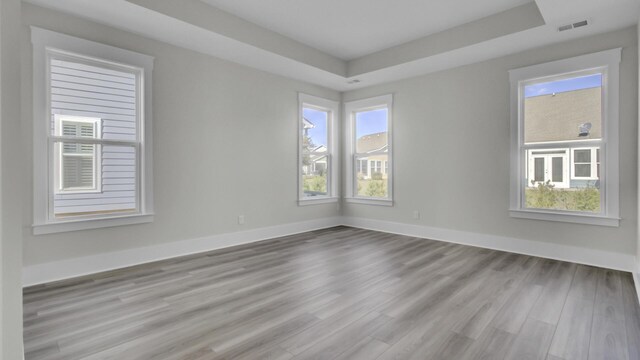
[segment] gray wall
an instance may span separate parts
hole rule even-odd
[[[636,27],[564,43],[419,77],[344,93],[343,98],[347,101],[390,93],[394,94],[394,185],[395,207],[348,204],[344,206],[344,215],[533,240],[632,254],[636,254],[637,205],[637,149],[638,49]],[[510,149],[509,128],[509,87],[508,70],[521,67],[607,49],[623,47],[620,82],[620,211],[622,219],[619,228],[601,227],[510,218],[508,214],[509,200],[509,153]],[[412,220],[413,210],[421,211],[421,220]]]
[[[30,226],[32,217],[31,170],[26,178],[30,182],[24,193],[24,262],[26,266],[103,253],[141,247],[217,234],[333,216],[339,214],[335,204],[298,207],[297,202],[297,95],[299,91],[335,100],[340,98],[340,93],[255,70],[42,8],[25,4],[23,10],[22,54],[23,60],[22,78],[25,89],[23,99],[25,136],[23,149],[31,156],[31,50],[29,24],[154,56],[155,60],[153,78],[155,222],[149,224],[36,236],[31,235]],[[246,215],[246,224],[241,226],[236,223],[238,214]]]
[[[2,176],[0,191],[0,276],[1,293],[0,334],[0,359],[10,360],[23,358],[22,353],[22,249],[21,218],[23,173],[24,159],[16,155],[20,153],[16,149],[20,147],[20,84],[20,17],[21,7],[20,0],[1,0],[0,5],[0,126],[0,172]]]
[[[635,27],[565,43],[420,77],[345,93],[344,100],[350,100],[394,92],[395,206],[391,208],[350,204],[343,207],[345,215],[513,237],[632,254],[636,251],[637,205],[637,69],[638,45]],[[297,90],[333,99],[340,99],[340,93],[261,72],[31,5],[23,5],[23,19],[25,23],[156,56],[154,75],[154,136],[156,221],[152,224],[39,236],[31,236],[31,187],[24,190],[24,263],[30,265],[235,231],[338,215],[335,205],[296,207],[296,136]],[[624,46],[621,68],[621,158],[621,226],[613,228],[513,219],[508,216],[509,192],[509,91],[507,70],[514,68],[611,48]],[[23,30],[23,62],[25,150],[30,153],[31,80],[29,31],[26,25]],[[240,226],[235,222],[238,214],[246,214],[247,224]],[[421,212],[421,220],[411,220],[414,209]]]
[[[340,99],[340,93],[258,71],[27,4],[23,5],[21,38],[17,36],[20,17],[19,0],[2,0],[0,9],[2,89],[1,96],[2,244],[2,277],[3,353],[7,359],[17,359],[21,348],[21,306],[20,275],[22,251],[19,240],[22,236],[25,266],[223,233],[338,215],[335,204],[301,207],[296,206],[296,182],[297,90],[332,99]],[[627,253],[636,253],[637,225],[638,41],[635,27],[420,77],[343,94],[345,101],[394,92],[395,204],[393,208],[348,204],[343,208],[346,215],[522,238]],[[38,236],[31,235],[32,204],[31,171],[31,51],[29,24],[156,56],[154,80],[154,165],[156,220],[151,224]],[[621,227],[611,228],[515,219],[508,217],[509,191],[509,90],[507,73],[509,69],[620,46],[624,47],[621,69],[620,129],[621,171]],[[22,76],[18,76],[17,38],[22,46]],[[237,226],[236,216],[245,213],[247,224]],[[410,220],[414,209],[422,212],[422,220]],[[22,79],[22,123],[18,107]],[[17,147],[26,153],[24,158],[13,156]],[[22,174],[22,164],[29,164]]]

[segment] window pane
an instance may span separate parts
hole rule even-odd
[[[62,166],[61,167],[62,175],[61,173],[62,187],[63,189],[72,190],[86,189],[93,190],[95,189],[94,183],[95,179],[95,158],[92,153],[88,156],[78,156],[63,154],[61,157]]]
[[[534,161],[534,169],[535,167],[534,174],[534,181],[538,182],[542,182],[545,181],[544,175],[545,171],[544,167],[545,163],[545,159],[543,158],[535,158]]]
[[[381,109],[358,112],[355,115],[356,152],[357,153],[366,153],[376,151],[386,151],[388,143],[388,110],[386,109]]]
[[[525,199],[527,208],[575,211],[592,212],[600,212],[600,189],[594,186],[587,186],[580,188],[567,189],[557,188],[552,184],[544,183],[540,183],[533,187],[529,187],[525,189]]]
[[[567,141],[587,139],[602,139],[602,106],[601,102],[602,94],[602,74],[594,74],[593,75],[579,76],[548,82],[527,85],[524,89],[524,115],[525,143],[535,143],[553,141]]]
[[[58,142],[54,144],[56,157],[54,175],[57,190],[54,194],[54,217],[59,218],[87,215],[96,215],[136,211],[137,195],[136,151],[134,146],[89,145],[96,148],[92,154],[79,153],[65,153],[61,150],[68,147],[75,148],[88,145],[69,142],[62,143]]]
[[[597,164],[596,166],[597,170],[596,174],[597,178],[600,178],[600,149],[596,149],[596,160]]]
[[[591,151],[590,149],[586,149],[584,150],[575,150],[574,153],[574,162],[579,163],[590,163],[591,161]]]
[[[600,184],[598,179],[592,178],[598,170],[597,164],[591,164],[599,153],[593,154],[591,149],[571,149],[580,147],[580,140],[602,140],[602,109],[603,81],[602,74],[592,73],[561,78],[555,80],[528,84],[524,88],[522,102],[524,109],[524,139],[526,144],[554,145],[555,149],[531,149],[527,154],[529,160],[528,183],[525,192],[526,207],[530,208],[594,212],[600,212]]]
[[[80,120],[85,118],[67,116],[60,119],[61,123],[61,136],[68,136],[90,138],[96,138],[96,123],[100,120],[96,118],[85,121]]]
[[[369,169],[369,171],[357,171],[357,195],[363,197],[384,198],[388,197],[388,174],[382,170],[382,163],[388,160],[388,154],[382,154],[365,157],[356,157],[356,164],[360,162],[361,169]]]
[[[563,182],[563,163],[564,159],[561,157],[553,157],[552,160],[552,181],[555,182]]]
[[[591,164],[575,164],[575,176],[580,177],[590,177],[591,175]]]
[[[80,155],[84,154],[93,155],[94,153],[95,145],[93,144],[66,143],[65,143],[62,146],[63,155]]]
[[[303,193],[305,197],[324,196],[328,194],[328,180],[327,176],[328,160],[327,155],[311,154],[308,157],[308,164],[303,166]]]
[[[367,159],[358,159],[360,160],[356,160],[356,172],[358,175],[367,176],[369,175],[369,163]]]
[[[323,111],[310,108],[303,108],[303,124],[302,128],[303,144],[303,151],[308,152],[322,152],[327,151],[328,141],[328,126],[329,114],[327,111]]]
[[[536,181],[529,183],[525,190],[525,204],[526,208],[591,212],[600,212],[600,184],[598,179],[588,179],[591,175],[591,163],[579,164],[574,164],[574,177],[566,179],[565,172],[568,161],[566,156],[544,155],[533,159],[533,169],[534,175],[528,174]]]
[[[136,106],[137,86],[135,74],[82,63],[55,58],[51,60],[50,71],[51,114],[101,119],[99,132],[102,139],[137,141],[136,135],[137,111]],[[52,116],[51,130],[55,136],[55,130],[54,117]]]

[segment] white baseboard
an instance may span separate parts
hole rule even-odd
[[[500,236],[476,233],[417,225],[352,217],[342,217],[343,225],[391,233],[436,240],[497,250],[546,258],[631,272],[636,273],[636,261],[634,256],[626,254],[551,243]]]
[[[173,242],[157,245],[64,260],[60,261],[28,266],[23,269],[23,283],[24,287],[77,277],[160,260],[208,251],[289,235],[341,225],[341,217],[332,217],[255,229]]]
[[[23,269],[23,286],[29,286],[77,277],[160,260],[192,254],[284,236],[341,225],[449,242],[552,259],[632,272],[638,293],[640,294],[640,280],[635,257],[627,254],[515,238],[409,224],[352,217],[332,217],[308,221],[273,226],[237,232],[179,241],[158,245],[70,259],[54,262],[28,266]]]

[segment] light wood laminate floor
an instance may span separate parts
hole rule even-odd
[[[153,263],[87,277],[24,289],[24,339],[27,359],[366,359],[640,359],[640,312],[631,274],[565,262],[345,227],[338,227]]]

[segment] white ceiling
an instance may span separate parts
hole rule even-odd
[[[340,59],[306,40],[294,39],[210,5],[203,1],[233,3],[229,0],[122,0],[97,1],[76,0],[23,0],[174,45],[238,63],[249,67],[341,91],[345,91],[416,76],[512,54],[526,50],[620,29],[637,24],[640,13],[640,0],[540,0],[522,5],[523,0],[321,0],[311,4],[311,0],[232,0],[244,6],[249,3],[273,14],[264,16],[279,24],[296,20],[299,16],[282,4],[309,3],[295,7],[298,12],[318,7],[319,14],[328,14],[329,8],[337,8],[328,23],[317,20],[323,18],[317,14],[305,18],[308,23],[312,19],[333,32],[325,38],[319,37],[327,46],[338,48],[350,42],[366,53],[372,49],[380,51],[348,60]],[[355,36],[364,32],[350,14],[358,14],[365,27],[379,28],[383,35]],[[589,19],[589,26],[558,33],[558,25]],[[377,6],[364,16],[363,4],[391,4],[382,10]],[[298,36],[321,31],[305,24]],[[511,9],[477,19],[486,12],[493,12],[501,6]],[[379,22],[365,20],[376,16],[384,18]],[[466,22],[455,27],[455,22]],[[341,26],[338,30],[329,24]],[[360,82],[351,82],[356,77]]]
[[[321,1],[299,0],[200,0],[208,4],[268,29],[313,47],[344,60],[349,60],[476,20],[533,1],[531,0],[356,0],[325,0]]]

